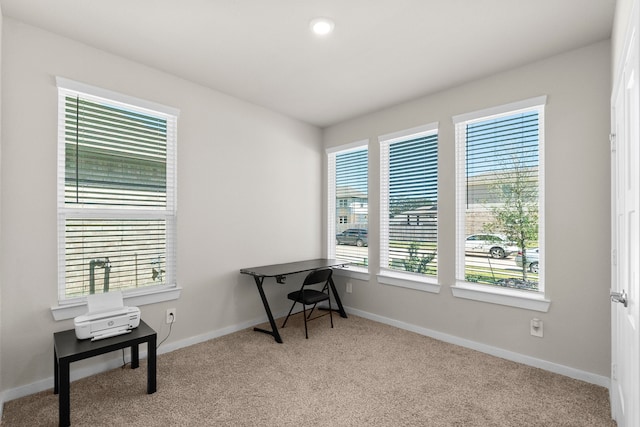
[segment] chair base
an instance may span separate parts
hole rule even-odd
[[[308,315],[307,315],[305,306],[303,310],[292,314],[292,311],[295,306],[296,302],[294,302],[292,306],[281,327],[281,329],[285,327],[287,322],[290,317],[299,314],[303,314],[303,318],[305,327],[305,338],[308,339],[308,331],[307,322],[329,315],[331,328],[334,328],[333,320],[332,316],[333,310],[330,306],[327,308],[323,307],[317,309],[319,310],[327,310],[327,313],[320,314],[315,316],[316,317],[311,318],[312,313],[316,309],[315,304],[312,308]]]

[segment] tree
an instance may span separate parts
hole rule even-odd
[[[427,274],[428,270],[428,264],[434,259],[436,254],[435,251],[425,255],[420,254],[419,251],[420,245],[416,242],[411,242],[411,243],[408,249],[409,254],[408,258],[403,260],[404,267],[405,271],[418,273],[423,274]]]
[[[491,208],[494,220],[484,225],[485,231],[490,232],[500,231],[505,234],[509,241],[514,242],[522,253],[522,279],[527,281],[527,270],[526,249],[529,243],[538,240],[538,228],[539,212],[537,167],[525,166],[521,160],[514,157],[511,162],[510,167],[502,169],[496,176],[496,180],[490,187],[490,192],[496,204]]]

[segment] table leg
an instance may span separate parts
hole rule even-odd
[[[58,362],[59,366],[58,380],[59,382],[59,425],[65,427],[70,425],[70,379],[69,377],[70,363],[63,360],[62,362]]]
[[[157,335],[155,334],[150,337],[147,345],[148,347],[148,356],[147,365],[148,369],[147,376],[147,393],[150,394],[155,393],[157,389],[156,379],[157,367],[157,354],[156,347]]]
[[[58,363],[58,359],[56,350],[54,345],[54,394],[58,394],[59,392],[59,374],[58,370],[59,368]]]
[[[139,348],[138,344],[137,344],[130,346],[131,352],[131,369],[135,369],[139,367]]]
[[[262,283],[264,279],[264,276],[261,277],[255,276],[254,277],[259,292],[272,329],[271,331],[255,327],[254,331],[265,333],[273,336],[277,343],[281,343],[283,342],[280,336],[274,319],[267,300],[263,288]]]
[[[347,315],[344,309],[340,298],[337,291],[336,290],[335,285],[332,278],[330,277],[329,279],[329,283],[337,305],[338,306],[338,310],[342,318],[347,318]]]

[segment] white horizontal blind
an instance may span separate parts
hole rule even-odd
[[[542,223],[541,219],[543,163],[542,158],[544,109],[541,104],[517,110],[456,122],[457,168],[457,240],[458,244],[457,269],[457,280],[534,291],[543,291],[539,273],[526,266],[518,266],[515,259],[519,253],[527,264],[527,248],[532,252],[542,247]],[[536,259],[536,268],[541,267],[541,261]]]
[[[113,289],[139,288],[146,285],[162,283],[166,262],[166,220],[156,219],[89,219],[67,218],[65,225],[65,265],[66,287],[65,291],[67,295],[83,295]]]
[[[335,186],[336,178],[335,174],[336,162],[336,158],[335,153],[327,153],[327,223],[326,234],[327,252],[327,258],[334,259],[336,255],[336,184]]]
[[[175,285],[175,172],[176,116],[60,87],[59,92],[59,203],[59,301],[69,302],[91,293],[142,288],[152,286]]]
[[[334,207],[334,214],[330,215],[335,233],[332,245],[336,259],[351,262],[353,266],[368,267],[368,147],[360,147],[329,153],[329,173],[333,175],[330,181],[335,186],[328,193],[334,197],[331,203]]]
[[[438,179],[438,140],[437,129],[389,139],[381,138],[381,268],[429,276],[437,277]]]
[[[165,208],[167,204],[166,180],[167,158],[167,119],[162,117],[155,117],[81,98],[77,96],[65,96],[65,204],[115,206],[125,206],[159,208]]]

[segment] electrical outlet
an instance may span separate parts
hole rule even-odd
[[[352,293],[352,282],[347,282],[346,285],[346,292],[348,293]]]
[[[539,337],[543,337],[543,321],[537,318],[532,318],[530,324],[530,334],[533,336]]]
[[[175,308],[171,308],[166,310],[166,323],[169,324],[174,323],[176,320],[176,310]]]

